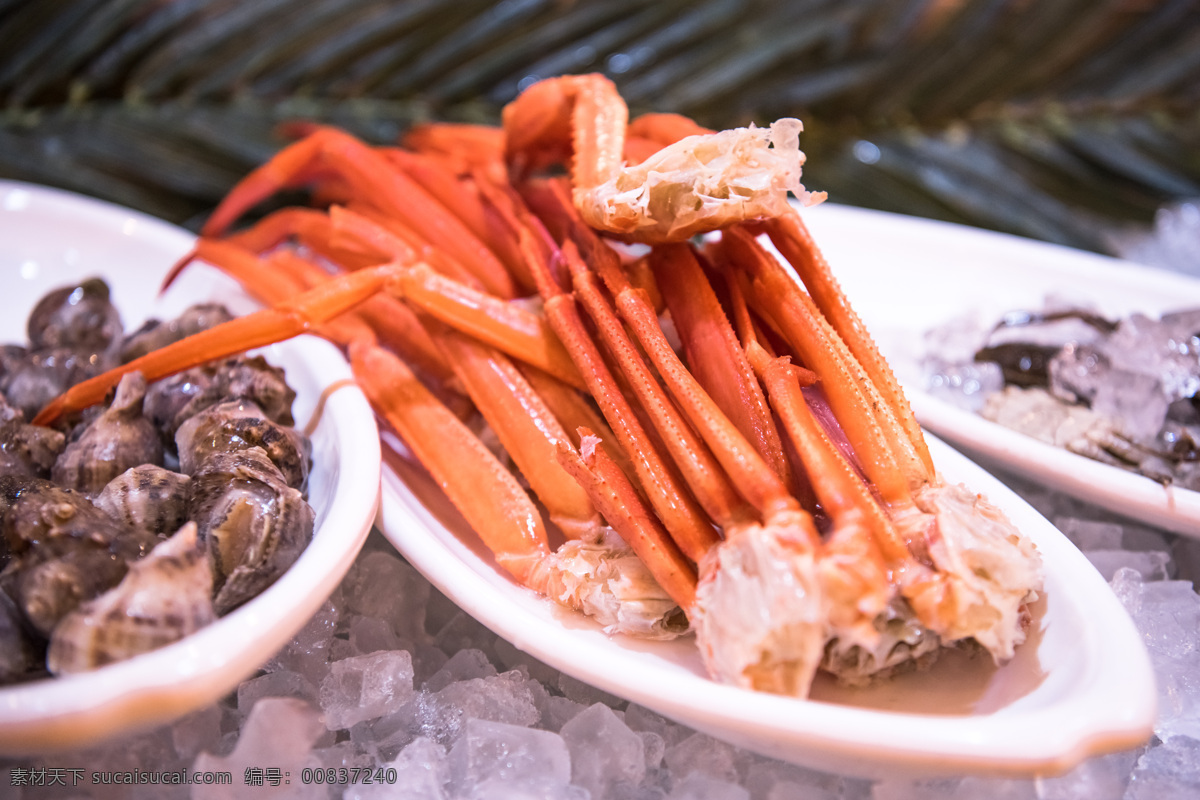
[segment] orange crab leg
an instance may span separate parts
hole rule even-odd
[[[533,241],[532,227],[522,230],[524,249],[545,304],[546,318],[576,363],[589,391],[596,401],[626,454],[633,461],[636,475],[651,504],[682,551],[694,561],[700,560],[717,540],[716,534],[703,511],[684,486],[676,468],[658,452],[624,396],[585,327],[574,300],[555,281],[548,263],[541,259],[541,249]]]
[[[792,486],[793,478],[781,440],[762,390],[712,287],[688,245],[661,245],[654,248],[648,261],[682,340],[691,373],[743,435],[750,440],[786,486]]]
[[[792,209],[790,214],[762,221],[756,225],[768,234],[772,242],[796,270],[816,305],[848,347],[888,403],[930,476],[936,473],[920,428],[890,367],[879,351],[872,337],[854,311],[798,212]]]
[[[479,439],[450,411],[433,396],[398,358],[377,348],[357,343],[350,346],[350,362],[361,387],[388,425],[398,433],[495,556],[497,562],[524,585],[528,585],[535,568],[550,552],[542,518],[528,494]]]
[[[735,227],[724,231],[717,252],[750,277],[745,286],[749,298],[761,315],[779,331],[805,366],[815,372],[867,478],[887,502],[911,498],[908,475],[898,464],[894,431],[891,437],[876,416],[875,406],[882,406],[882,400],[870,396],[865,374],[808,296],[798,289],[780,265],[745,231]]]
[[[567,434],[552,412],[509,359],[497,350],[449,328],[434,333],[467,392],[549,513],[552,521],[571,539],[594,535],[599,530],[600,520],[587,494],[560,466],[555,452],[559,446],[570,446]]]
[[[545,316],[517,305],[477,291],[439,275],[423,265],[418,265],[400,275],[395,291],[423,311],[449,325],[497,348],[509,355],[531,364],[572,385],[583,389],[585,382],[568,353],[555,335]]]
[[[253,296],[264,304],[271,305],[282,301],[292,294],[312,289],[332,279],[332,275],[309,261],[288,250],[275,251],[264,261],[231,241],[200,239],[191,254],[179,263],[184,265],[194,259],[199,259],[221,270],[235,279]],[[453,379],[454,373],[414,312],[407,305],[384,293],[367,299],[357,308],[357,316],[370,325],[381,342],[394,350],[407,361],[440,380]],[[333,341],[346,345],[351,339],[331,335]]]
[[[581,427],[593,431],[600,439],[607,455],[616,461],[631,483],[637,478],[632,463],[621,448],[615,445],[615,437],[608,425],[582,392],[571,386],[530,365],[518,362],[517,366],[530,384],[567,432],[576,448],[581,447],[582,443],[577,432]]]
[[[623,164],[623,148],[628,111],[614,84],[605,77],[594,75],[566,76],[542,81],[530,87],[503,109],[503,123],[506,139],[506,159],[520,177],[555,163],[571,163],[572,185],[577,188],[599,186],[615,175]]]
[[[422,153],[437,154],[448,158],[464,171],[479,168],[491,170],[498,176],[503,176],[504,155],[506,144],[504,131],[497,127],[481,125],[446,123],[431,123],[413,126],[404,136],[402,142],[403,146]]]
[[[148,381],[153,381],[214,359],[270,344],[304,333],[349,310],[383,289],[397,278],[397,265],[385,265],[338,277],[316,288],[272,307],[226,322],[155,351],[76,385],[50,402],[35,417],[34,424],[49,425],[64,414],[84,409],[101,401],[126,373],[140,371]]]
[[[590,272],[579,257],[572,242],[567,242],[562,249],[574,281],[575,296],[592,320],[599,338],[618,366],[693,493],[712,519],[722,525],[748,517],[744,503],[707,446],[685,420],[642,359],[611,306],[601,293],[596,276]]]
[[[223,200],[203,228],[204,236],[218,236],[246,211],[279,190],[305,181],[311,176],[314,165],[323,165],[334,170],[353,187],[356,196],[402,221],[436,247],[442,249],[474,273],[490,292],[505,298],[515,296],[515,287],[503,266],[490,251],[463,223],[416,183],[391,165],[386,157],[349,135],[331,128],[321,127],[303,139],[285,148],[270,161],[251,172]]]
[[[496,211],[481,195],[479,184],[487,181],[482,174],[459,176],[450,167],[448,157],[416,153],[394,148],[383,151],[390,161],[435,197],[473,231],[477,237],[488,245],[525,292],[532,293],[535,289],[520,252],[518,240],[498,216]]]
[[[331,217],[345,230],[352,231],[359,237],[393,253],[413,252],[416,260],[424,261],[437,272],[462,284],[486,293],[489,289],[474,273],[445,251],[428,243],[422,236],[401,221],[361,201],[351,199],[346,206],[333,206],[330,210]]]
[[[578,431],[583,442],[582,455],[563,445],[558,449],[558,457],[561,464],[587,492],[606,519],[622,536],[654,576],[658,583],[686,613],[694,606],[697,580],[696,572],[655,515],[643,502],[620,468],[599,445],[600,440],[585,428]]]
[[[747,345],[747,354],[756,372],[766,385],[772,404],[803,461],[817,497],[834,524],[819,564],[834,609],[842,613],[853,610],[848,616],[832,621],[838,627],[861,627],[868,638],[873,638],[872,619],[886,607],[891,594],[884,557],[893,565],[907,564],[911,560],[906,545],[855,470],[838,452],[808,408],[801,390],[801,374],[808,371],[790,364],[787,358],[772,359],[758,343],[752,340]]]

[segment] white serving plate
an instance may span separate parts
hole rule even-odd
[[[665,643],[605,635],[595,624],[513,583],[425,473],[386,450],[378,525],[401,553],[457,605],[515,646],[574,677],[718,737],[759,752],[816,769],[871,777],[973,772],[1016,775],[1061,773],[1086,757],[1137,746],[1150,736],[1156,705],[1155,681],[1140,636],[1101,576],[1059,531],[997,480],[940,441],[931,438],[930,447],[941,474],[987,495],[1035,542],[1045,558],[1046,584],[1031,637],[1010,663],[996,670],[988,659],[945,658],[926,673],[906,675],[868,690],[853,691],[819,679],[809,700],[786,698],[714,683],[706,675],[692,637]]]
[[[261,595],[197,633],[165,648],[84,674],[0,688],[0,755],[45,753],[83,746],[156,726],[214,702],[253,674],[309,620],[351,566],[371,527],[378,500],[380,450],[373,414],[336,347],[314,337],[300,337],[260,351],[270,362],[283,367],[297,396],[293,409],[299,429],[312,424],[313,462],[308,496],[317,513],[313,540],[294,565]],[[25,318],[35,301],[50,289],[95,274],[107,279],[128,331],[150,316],[171,317],[196,301],[218,299],[240,314],[255,307],[233,282],[211,268],[195,265],[160,299],[157,286],[172,263],[190,248],[195,238],[188,232],[137,212],[65,192],[13,182],[0,182],[0,272],[4,277],[3,313],[0,317],[0,342],[25,342]]]
[[[1112,319],[1139,311],[1152,316],[1200,305],[1200,280],[1128,262],[1012,236],[939,222],[829,204],[804,210],[804,218],[858,313],[895,368],[920,424],[977,457],[1117,513],[1185,535],[1200,536],[1200,492],[1164,486],[1145,477],[1080,456],[1016,432],[924,393],[923,378],[914,368],[924,332],[972,312],[988,325],[1010,309],[1041,309],[1048,294],[1090,304]]]

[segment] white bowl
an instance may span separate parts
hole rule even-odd
[[[157,726],[217,700],[255,672],[307,622],[345,575],[369,533],[378,502],[380,451],[374,416],[338,350],[324,340],[303,336],[261,350],[267,360],[285,369],[288,381],[297,394],[293,409],[298,428],[311,427],[314,463],[309,483],[309,500],[317,512],[313,540],[292,567],[260,596],[184,640],[143,655],[86,673],[0,688],[0,753],[11,755],[70,749]],[[172,263],[193,245],[192,234],[146,215],[65,192],[12,182],[0,182],[0,273],[6,277],[0,328],[0,342],[24,342],[24,321],[34,302],[50,289],[94,274],[105,278],[128,331],[150,316],[170,317],[192,303],[209,299],[223,301],[237,314],[254,309],[254,304],[228,278],[205,266],[191,267],[166,295],[157,298],[159,282]]]

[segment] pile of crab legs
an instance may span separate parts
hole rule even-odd
[[[434,123],[410,130],[402,147],[371,147],[336,129],[296,124],[298,140],[240,182],[214,212],[195,248],[168,277],[198,258],[237,278],[267,308],[206,331],[79,385],[48,405],[35,421],[42,424],[102,400],[124,371],[141,370],[150,381],[214,358],[312,331],[346,348],[357,379],[381,418],[398,435],[516,581],[560,602],[599,615],[614,630],[662,636],[682,608],[712,677],[746,687],[804,697],[818,667],[855,682],[934,655],[940,646],[971,641],[1003,662],[1021,642],[1042,580],[1038,552],[985,498],[940,479],[902,392],[786,194],[812,200],[799,183],[798,121],[713,133],[677,115],[651,114],[633,120],[612,84],[600,76],[571,76],[536,83],[505,109],[502,128]],[[283,189],[310,188],[315,208],[285,208],[236,233],[227,232],[244,213]],[[469,421],[476,410],[504,450],[500,456]],[[804,289],[762,242],[766,237],[795,271]],[[552,548],[542,508],[565,540]]]

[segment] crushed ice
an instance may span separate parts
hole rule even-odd
[[[896,800],[958,797],[1105,800],[1200,796],[1200,600],[1191,583],[1200,573],[1200,543],[1135,525],[1038,486],[1009,478],[1023,495],[1058,526],[1106,576],[1144,636],[1159,681],[1160,713],[1154,742],[1146,748],[1090,760],[1064,776],[1025,781],[978,778],[868,781],[814,771],[762,757],[675,723],[561,673],[514,648],[462,613],[376,536],[336,592],[288,646],[226,699],[150,734],[85,751],[0,764],[0,770],[67,765],[88,770],[230,770],[234,787],[121,786],[121,791],[78,796],[217,799],[285,797],[373,800],[398,797],[426,800],[778,800],[800,797],[822,800]],[[383,784],[303,784],[302,771],[355,769],[385,770]],[[278,766],[292,784],[248,786],[241,784],[248,767]],[[62,797],[46,789],[12,786],[6,798]]]

